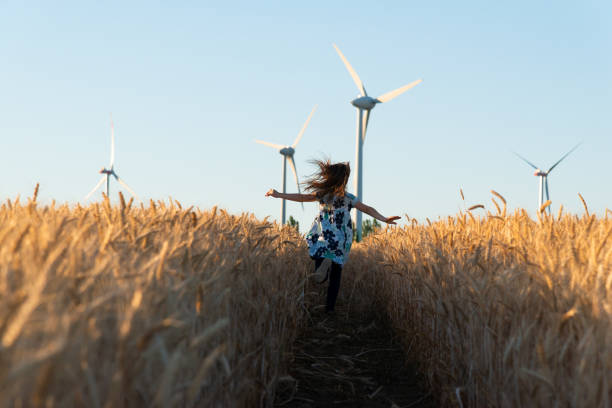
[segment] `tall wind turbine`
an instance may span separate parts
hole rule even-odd
[[[110,161],[109,168],[107,169],[103,167],[99,172],[99,173],[104,175],[102,177],[93,189],[85,196],[84,200],[87,200],[94,192],[100,188],[106,180],[106,193],[107,197],[110,197],[109,193],[110,181],[110,177],[112,176],[127,190],[137,199],[140,200],[136,194],[123,180],[119,178],[114,169],[115,144],[114,127],[113,121],[111,115],[111,144]]]
[[[282,187],[282,193],[286,193],[286,173],[287,161],[289,160],[295,179],[299,193],[300,191],[301,193],[298,178],[294,158],[295,149],[303,135],[317,107],[316,104],[297,136],[294,142],[291,146],[285,146],[259,140],[255,142],[277,149],[283,157]],[[283,198],[281,206],[281,222],[283,226],[285,224],[286,210],[286,200]],[[302,207],[303,209],[303,202]]]
[[[534,175],[535,176],[539,177],[539,184],[538,207],[538,212],[542,206],[544,202],[544,191],[546,195],[546,200],[550,200],[548,181],[548,176],[553,169],[571,153],[580,146],[581,143],[579,143],[563,156],[546,171],[541,170],[540,168],[529,161],[515,152],[513,153],[525,162],[535,170]],[[550,205],[548,208],[549,215],[551,211]]]
[[[356,72],[336,45],[332,44],[349,72],[359,91],[360,95],[350,103],[357,108],[356,158],[355,192],[358,200],[362,201],[363,145],[364,142],[371,110],[379,103],[387,102],[407,91],[423,81],[420,79],[389,92],[382,95],[377,98],[373,98],[368,95],[362,82]],[[356,237],[357,241],[361,241],[362,229],[362,215],[360,211],[355,210],[354,219],[356,226]]]

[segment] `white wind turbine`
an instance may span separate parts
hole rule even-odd
[[[102,177],[93,189],[85,196],[84,200],[87,200],[94,192],[100,188],[106,180],[106,193],[107,197],[110,197],[109,193],[110,179],[111,175],[127,190],[137,199],[140,200],[136,194],[123,180],[119,178],[114,169],[115,144],[114,127],[113,121],[111,115],[111,148],[109,169],[103,168],[98,172],[103,175]]]
[[[336,45],[332,44],[342,60],[359,90],[360,94],[357,98],[351,101],[351,104],[357,108],[356,160],[355,191],[358,200],[362,202],[362,180],[363,166],[362,162],[363,156],[363,144],[364,142],[371,110],[379,103],[387,102],[407,91],[423,81],[420,79],[389,92],[382,95],[377,98],[373,98],[368,95],[362,82],[356,72]],[[361,241],[362,221],[362,216],[361,212],[356,210],[354,216],[354,221],[356,225],[356,237],[357,241]]]
[[[534,175],[535,176],[539,177],[539,184],[538,207],[538,212],[539,212],[544,202],[544,192],[546,195],[546,201],[550,200],[548,181],[548,176],[553,169],[571,153],[580,146],[581,143],[579,143],[563,156],[546,171],[541,170],[540,168],[529,161],[515,152],[514,153],[515,155],[524,161],[529,165],[535,170]],[[551,211],[550,205],[548,208],[549,215]]]
[[[289,160],[294,175],[298,190],[301,193],[294,158],[295,149],[303,135],[317,107],[316,104],[299,133],[298,134],[294,142],[291,146],[285,146],[259,140],[255,142],[277,149],[283,157],[282,189],[282,193],[286,193],[286,174],[287,160]],[[283,198],[281,206],[281,222],[283,226],[285,224],[286,210],[286,200]],[[303,202],[302,207],[303,209]]]

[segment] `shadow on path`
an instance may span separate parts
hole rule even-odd
[[[414,366],[406,362],[404,353],[386,322],[372,312],[358,312],[339,305],[335,314],[329,315],[319,308],[311,312],[309,324],[296,341],[293,348],[294,356],[288,371],[290,375],[280,380],[276,396],[275,407],[303,408],[310,407],[384,407],[388,408],[425,407],[436,407],[435,400],[422,387],[416,374]]]

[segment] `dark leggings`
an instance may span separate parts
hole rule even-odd
[[[336,302],[337,296],[339,292],[341,276],[342,269],[342,265],[334,262],[332,262],[329,272],[329,284],[327,293],[326,306],[326,312],[334,311],[334,307]],[[315,269],[323,262],[323,258],[315,258]]]

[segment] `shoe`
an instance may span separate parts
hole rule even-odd
[[[325,258],[321,263],[314,273],[314,278],[316,283],[321,284],[325,282],[328,278],[329,272],[330,267],[332,262],[331,259]]]

